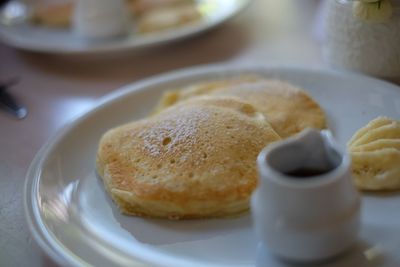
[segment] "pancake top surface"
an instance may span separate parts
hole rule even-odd
[[[308,127],[321,129],[326,127],[326,122],[325,115],[320,106],[309,96],[307,92],[288,83],[277,80],[269,80],[250,75],[228,80],[215,81],[196,84],[183,89],[169,92],[165,94],[156,111],[159,111],[180,101],[201,95],[224,95],[235,96],[250,103],[257,109],[264,114],[278,134],[283,138],[291,136],[299,132]]]
[[[242,101],[238,98],[225,96],[211,97],[206,96],[187,100],[175,105],[152,117],[140,121],[127,124],[109,131],[102,138],[98,154],[98,168],[100,174],[107,172],[111,178],[109,187],[134,193],[138,197],[145,199],[181,202],[193,200],[212,199],[224,201],[248,198],[257,183],[256,158],[259,152],[268,144],[280,139],[262,114],[258,112],[251,104]]]
[[[325,116],[319,105],[303,90],[284,82],[272,80],[273,81],[262,81],[244,84],[222,89],[214,92],[214,94],[223,94],[237,96],[246,101],[251,103],[261,112],[265,115],[273,127],[281,137],[289,137],[299,132],[308,127],[317,128],[325,128]]]

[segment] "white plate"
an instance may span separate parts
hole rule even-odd
[[[214,27],[224,22],[245,8],[252,1],[248,0],[197,0],[197,4],[203,15],[202,20],[198,23],[160,32],[148,34],[140,34],[130,33],[127,37],[113,40],[98,42],[89,42],[76,36],[68,29],[63,29],[40,26],[31,24],[25,17],[29,16],[26,10],[14,0],[0,12],[0,39],[9,45],[17,48],[39,52],[69,54],[82,54],[118,51],[133,49],[157,45],[173,41],[201,33]]]
[[[268,77],[283,79],[307,89],[326,111],[330,125],[337,139],[343,146],[355,131],[377,116],[384,115],[400,119],[400,88],[389,83],[355,74],[291,68],[261,67],[206,66],[201,68],[185,70],[153,78],[127,86],[107,97],[95,108],[67,126],[62,132],[48,142],[35,158],[27,175],[25,207],[30,228],[35,238],[48,254],[60,262],[75,265],[114,266],[130,266],[138,259],[152,264],[178,267],[197,266],[255,266],[257,245],[252,230],[250,216],[246,215],[239,218],[183,221],[171,221],[139,218],[121,215],[105,193],[101,183],[95,174],[95,156],[99,137],[109,128],[144,116],[151,110],[164,90],[178,87],[202,80],[220,78],[243,73],[255,73]],[[327,265],[361,267],[370,266],[363,254],[364,249],[377,245],[382,249],[384,266],[400,266],[399,254],[396,250],[400,245],[400,193],[363,195],[362,230],[359,243],[353,251]],[[263,254],[258,258],[269,266],[293,266],[278,260],[268,254]]]

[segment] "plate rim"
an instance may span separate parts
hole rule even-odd
[[[13,34],[7,33],[7,25],[0,24],[0,41],[1,41],[11,47],[27,51],[49,54],[72,55],[87,55],[106,54],[114,52],[124,52],[128,51],[154,47],[165,44],[175,42],[195,36],[213,29],[223,24],[248,8],[255,0],[237,0],[238,4],[233,11],[226,14],[211,22],[194,24],[171,31],[162,32],[154,36],[150,36],[150,39],[139,42],[123,42],[128,39],[123,39],[119,42],[99,46],[72,48],[59,47],[54,45],[40,45],[19,41]]]
[[[81,266],[82,262],[67,253],[60,245],[54,246],[55,239],[50,240],[43,231],[45,226],[41,217],[38,211],[37,199],[39,186],[41,165],[46,159],[48,155],[58,142],[76,126],[97,113],[97,111],[107,104],[111,104],[127,95],[137,92],[144,91],[148,88],[154,87],[163,83],[182,80],[189,78],[196,78],[201,79],[201,76],[209,75],[213,74],[225,76],[230,76],[242,73],[260,72],[267,73],[291,72],[304,73],[307,75],[323,75],[334,76],[349,79],[361,79],[380,84],[391,89],[400,91],[400,86],[389,82],[359,73],[314,67],[307,67],[300,65],[270,64],[253,64],[241,65],[240,64],[209,64],[176,70],[153,76],[127,84],[100,98],[94,106],[80,115],[70,120],[63,126],[51,137],[47,140],[34,157],[26,173],[23,191],[24,216],[26,220],[31,234],[36,242],[44,252],[59,264],[66,266]],[[153,262],[145,262],[145,264],[158,264]],[[138,256],[132,255],[142,261]]]

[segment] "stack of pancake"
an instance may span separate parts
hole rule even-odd
[[[323,129],[326,125],[324,113],[320,107],[305,91],[285,82],[252,76],[239,77],[201,83],[165,93],[155,111],[150,117],[114,128],[105,133],[100,142],[97,157],[97,169],[104,182],[106,189],[122,212],[126,214],[174,219],[191,218],[220,217],[235,215],[247,211],[249,207],[249,198],[257,183],[256,158],[260,151],[269,144],[291,136],[308,127]]]

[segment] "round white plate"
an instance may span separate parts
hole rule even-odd
[[[224,22],[245,8],[252,1],[248,0],[197,0],[197,5],[203,16],[202,20],[198,23],[160,32],[148,34],[136,34],[132,31],[127,37],[116,39],[93,42],[77,37],[70,29],[64,29],[54,28],[31,24],[26,17],[29,17],[29,12],[15,0],[4,7],[0,14],[0,39],[9,45],[17,48],[39,52],[67,54],[84,54],[106,52],[121,51],[157,45],[185,38],[208,30]]]
[[[189,69],[152,78],[125,87],[109,95],[95,108],[67,126],[62,132],[48,142],[37,155],[28,172],[25,191],[27,216],[30,228],[35,238],[46,252],[63,264],[103,266],[133,266],[137,259],[152,264],[178,267],[197,266],[254,266],[256,262],[257,242],[252,230],[251,220],[248,214],[238,218],[178,221],[146,219],[121,215],[104,190],[102,184],[95,173],[95,160],[97,145],[100,137],[107,129],[142,117],[149,113],[165,90],[179,87],[203,80],[221,78],[244,73],[255,73],[266,77],[282,79],[304,88],[315,98],[326,111],[331,128],[342,147],[355,131],[377,116],[384,115],[400,119],[400,88],[389,83],[359,75],[327,71],[255,66],[251,67],[237,67],[221,65]],[[400,266],[398,250],[400,243],[400,193],[363,195],[362,229],[359,242],[354,250],[327,264],[332,267],[339,266],[360,267],[371,266],[362,252],[374,246],[381,251],[380,266]],[[292,266],[265,253],[259,255],[258,261],[268,266]]]

